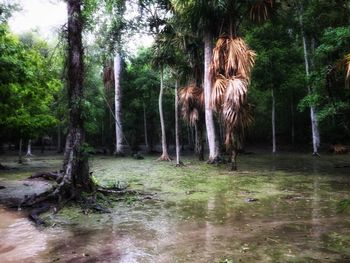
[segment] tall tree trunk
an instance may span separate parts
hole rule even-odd
[[[94,185],[90,177],[88,159],[87,154],[84,148],[85,137],[83,113],[83,102],[84,98],[83,91],[84,72],[83,57],[82,34],[83,19],[81,13],[81,1],[71,0],[67,0],[68,18],[68,95],[69,117],[69,128],[65,147],[63,167],[64,173],[62,181],[56,191],[68,198],[79,196],[81,192],[89,192],[93,191]]]
[[[291,141],[294,146],[295,143],[295,127],[294,106],[294,93],[291,98]]]
[[[20,138],[19,145],[18,161],[18,163],[22,164],[23,163],[22,156],[22,144],[23,144],[22,140],[23,142],[22,138]]]
[[[161,67],[160,74],[160,84],[159,103],[159,110],[161,129],[161,136],[162,150],[162,154],[160,158],[157,160],[166,161],[170,161],[171,159],[168,153],[167,148],[166,135],[164,119],[162,103],[164,89],[163,80],[163,67]]]
[[[61,127],[60,123],[57,127],[57,153],[62,153],[62,136]]]
[[[178,91],[178,80],[176,80],[175,85],[175,133],[176,151],[176,165],[179,166],[180,166],[180,150],[179,133],[179,129],[178,112]]]
[[[318,148],[320,144],[320,137],[315,107],[312,104],[310,107],[310,114],[312,133],[313,154],[318,156]],[[300,24],[301,28],[301,32],[303,45],[304,57],[305,69],[307,80],[309,80],[310,72],[309,60],[309,56],[307,46],[306,37],[303,25],[303,21],[302,16],[303,9],[301,6],[301,9],[299,19]],[[312,96],[313,92],[312,88],[311,88],[308,83],[308,94]]]
[[[122,146],[123,140],[122,124],[121,117],[121,91],[120,84],[121,62],[121,58],[119,54],[120,53],[117,53],[114,58],[114,68],[115,90],[115,127],[116,143],[115,154],[118,155],[123,155],[123,144]]]
[[[144,135],[145,143],[146,151],[149,152],[150,152],[150,149],[148,139],[147,124],[146,107],[145,103],[143,103],[143,111],[144,127]]]
[[[275,98],[274,89],[273,86],[271,90],[272,104],[272,153],[276,153],[276,128],[275,123],[276,125],[275,118]]]
[[[210,34],[206,33],[203,40],[204,42],[204,87],[205,109],[205,119],[207,135],[208,142],[209,148],[209,158],[208,162],[214,162],[218,156],[218,147],[215,132],[215,127],[214,123],[213,112],[210,106],[211,88],[210,67],[210,63],[212,56],[212,39]]]
[[[32,156],[32,150],[31,143],[31,139],[29,139],[28,142],[27,147],[27,151],[26,156]]]

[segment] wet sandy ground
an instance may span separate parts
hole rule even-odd
[[[153,200],[139,200],[131,196],[125,200],[113,204],[111,214],[83,214],[78,207],[67,207],[57,214],[49,213],[44,216],[51,226],[44,228],[35,227],[26,217],[26,212],[0,208],[0,262],[350,262],[350,208],[340,213],[339,202],[350,197],[350,168],[336,168],[350,163],[350,156],[324,156],[320,159],[300,154],[286,154],[273,156],[264,153],[240,157],[239,172],[230,172],[224,164],[218,167],[196,162],[192,157],[184,160],[186,167],[178,168],[169,163],[160,163],[151,157],[138,161],[127,158],[117,159],[110,157],[95,157],[92,161],[92,169],[96,178],[101,184],[128,183],[131,188],[139,189],[156,194]],[[12,178],[18,180],[37,170],[58,168],[60,164],[59,158],[53,156],[45,158],[39,157],[20,169],[0,173],[0,184],[11,183]],[[16,166],[11,158],[1,162],[11,166]]]

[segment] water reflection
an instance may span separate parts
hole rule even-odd
[[[174,201],[169,193],[163,193],[162,197],[164,201],[146,202],[136,202],[130,205],[124,203],[116,204],[111,215],[95,215],[85,216],[79,212],[67,220],[67,216],[54,216],[55,227],[39,230],[26,220],[25,215],[0,209],[0,254],[1,262],[48,262],[56,261],[61,262],[217,262],[227,259],[245,262],[318,262],[324,260],[331,262],[345,261],[350,255],[350,231],[349,212],[342,214],[336,214],[336,202],[349,195],[348,187],[350,179],[344,171],[334,169],[334,164],[340,159],[324,158],[322,161],[308,156],[263,156],[242,157],[239,173],[229,173],[222,169],[212,174],[204,174],[200,187],[192,180],[193,193],[183,193],[180,199]],[[203,195],[196,195],[204,184],[209,184],[210,177],[224,182],[221,187],[203,188]],[[339,240],[336,244],[329,242]]]

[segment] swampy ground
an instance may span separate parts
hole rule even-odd
[[[226,165],[215,166],[200,162],[191,157],[184,157],[184,167],[179,168],[170,163],[157,162],[155,156],[139,160],[103,156],[91,158],[91,168],[97,181],[103,185],[129,184],[131,189],[137,189],[154,194],[152,199],[141,199],[136,196],[130,196],[110,204],[112,214],[83,213],[79,206],[67,206],[58,213],[47,212],[43,217],[50,225],[45,228],[36,227],[27,219],[25,211],[10,210],[4,207],[0,208],[0,262],[197,262],[350,262],[350,208],[341,211],[339,202],[350,197],[350,168],[338,168],[350,164],[350,156],[323,155],[319,159],[306,154],[287,153],[275,155],[261,153],[239,156],[239,171],[231,173]],[[5,191],[22,183],[31,190],[31,184],[20,181],[37,171],[53,171],[61,166],[61,156],[39,156],[20,166],[15,163],[15,158],[2,156],[0,162],[17,170],[0,171],[0,185],[8,187],[0,190]]]

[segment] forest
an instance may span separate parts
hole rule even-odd
[[[331,262],[346,262],[350,261],[350,33],[350,0],[207,0],[57,0],[52,4],[65,3],[67,21],[55,30],[53,37],[45,38],[37,29],[15,34],[9,21],[22,10],[22,2],[2,0],[0,6],[0,255],[5,262]]]

